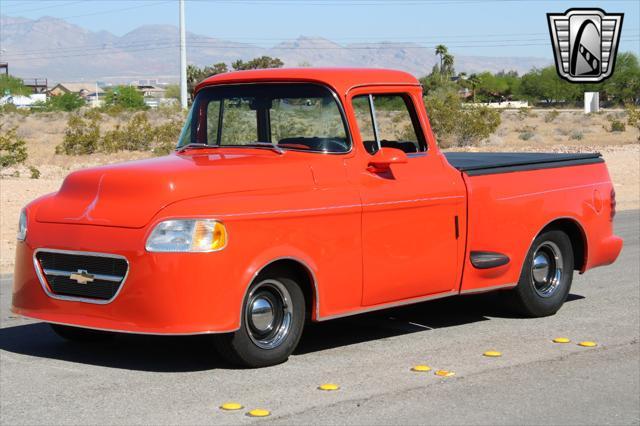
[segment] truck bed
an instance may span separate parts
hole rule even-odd
[[[471,176],[514,172],[550,168],[554,168],[580,165],[598,163],[604,162],[600,153],[516,153],[508,152],[504,153],[496,152],[483,153],[471,152],[449,152],[444,154],[451,165],[457,169]]]

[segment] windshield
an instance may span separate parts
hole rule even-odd
[[[178,148],[191,144],[201,144],[217,146],[273,146],[283,149],[331,153],[342,153],[350,151],[351,146],[342,112],[332,93],[325,87],[313,84],[273,84],[247,84],[216,86],[202,89],[197,95],[179,141]]]

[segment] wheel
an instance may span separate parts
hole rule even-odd
[[[275,272],[259,275],[250,287],[244,302],[242,311],[241,326],[236,332],[215,337],[216,346],[221,356],[231,363],[247,367],[261,367],[278,364],[286,361],[297,345],[303,330],[305,318],[305,302],[303,292],[296,282],[284,274]]]
[[[49,324],[53,331],[59,336],[66,340],[74,342],[95,342],[108,340],[114,337],[114,333],[109,332],[62,325],[56,324]]]
[[[534,240],[525,260],[517,287],[509,293],[512,307],[519,314],[530,317],[541,317],[555,314],[561,307],[565,301],[570,290],[572,282],[574,261],[572,247],[569,237],[563,231],[551,230],[541,234]]]

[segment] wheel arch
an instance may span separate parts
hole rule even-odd
[[[560,218],[557,218],[549,222],[544,226],[540,230],[534,237],[533,240],[542,233],[552,230],[558,230],[563,232],[569,237],[574,255],[574,269],[583,273],[587,264],[588,252],[588,243],[586,233],[583,226],[575,218],[567,217]]]
[[[276,270],[282,271],[299,285],[303,293],[305,300],[305,310],[307,318],[316,318],[319,314],[319,299],[317,281],[316,276],[312,268],[303,260],[297,257],[289,256],[284,256],[272,259],[265,263],[255,271],[251,279],[246,286],[242,300],[243,305],[248,294],[250,286],[262,275],[268,272]]]

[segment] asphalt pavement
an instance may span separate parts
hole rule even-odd
[[[77,345],[60,340],[45,324],[15,316],[10,312],[11,276],[3,276],[0,282],[0,424],[238,424],[255,422],[295,424],[640,424],[640,211],[626,211],[616,216],[616,232],[626,240],[624,249],[616,264],[576,276],[567,304],[553,317],[530,319],[515,318],[500,307],[499,298],[492,295],[462,296],[307,326],[298,350],[286,364],[253,370],[234,369],[217,358],[207,337],[166,337],[124,335],[107,344]],[[455,372],[453,377],[439,377],[430,372],[416,373],[409,370],[418,363]],[[245,413],[252,408],[265,408],[272,414],[265,418],[250,418]],[[239,402],[246,408],[226,413],[217,407],[228,401]],[[338,383],[340,390],[329,392],[317,390],[319,384]],[[573,342],[562,345],[550,342],[555,337],[569,337]],[[598,347],[587,348],[576,345],[583,340],[597,341]],[[486,350],[502,351],[501,358],[483,357]]]

